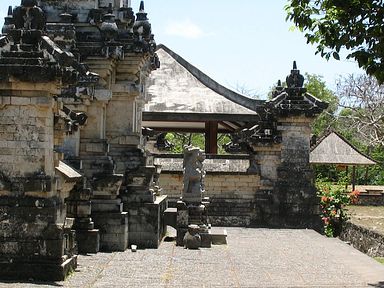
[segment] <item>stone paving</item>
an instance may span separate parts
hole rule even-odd
[[[228,245],[214,246],[210,249],[188,250],[175,246],[174,242],[163,242],[158,250],[140,250],[135,253],[130,251],[111,253],[100,253],[88,256],[79,256],[79,265],[77,271],[66,282],[46,283],[30,283],[0,282],[0,288],[11,288],[76,287],[86,288],[149,287],[330,287],[384,287],[384,266],[337,239],[330,239],[322,236],[311,230],[283,230],[232,228],[227,228],[228,234]]]

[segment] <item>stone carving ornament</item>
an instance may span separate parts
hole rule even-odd
[[[13,12],[14,23],[16,29],[35,30],[42,30],[45,28],[46,20],[43,10],[39,7],[37,7],[37,0],[22,0],[21,5],[15,8]]]

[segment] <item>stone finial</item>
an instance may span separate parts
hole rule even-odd
[[[109,3],[108,8],[108,12],[109,14],[113,14],[113,8],[112,3]]]
[[[144,1],[141,1],[140,4],[139,11],[140,12],[136,13],[137,17],[137,21],[147,21],[149,20],[147,16],[147,13],[145,12],[144,5]]]
[[[141,1],[140,3],[139,12],[144,12],[145,11],[144,6],[144,1]]]
[[[73,15],[68,12],[69,10],[68,5],[65,5],[64,8],[64,12],[59,15],[60,18],[62,22],[67,23],[71,23],[72,21]]]
[[[14,29],[15,27],[13,19],[13,11],[12,6],[9,6],[8,11],[8,13],[6,17],[5,18],[4,27],[3,25],[2,32],[3,34],[7,34],[9,30]]]
[[[295,60],[293,63],[293,70],[292,68],[291,73],[286,79],[286,80],[288,88],[302,88],[304,83],[304,76],[300,74],[300,70],[297,69],[297,65]]]
[[[140,12],[136,13],[136,21],[133,27],[133,30],[135,34],[141,38],[146,38],[150,37],[152,31],[151,29],[151,25],[148,20],[147,14],[144,9],[144,1],[141,1],[139,11]]]
[[[21,6],[23,7],[30,8],[34,7],[38,5],[37,0],[22,0],[21,2]]]
[[[108,13],[103,16],[103,22],[102,22],[100,27],[100,31],[104,40],[106,41],[110,41],[115,40],[118,35],[118,27],[115,20],[115,16],[113,13],[112,3],[110,3],[108,9]]]
[[[8,10],[7,16],[13,16],[13,10],[11,5],[10,7],[9,5]]]

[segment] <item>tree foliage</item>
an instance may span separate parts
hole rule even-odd
[[[353,135],[356,140],[367,146],[373,147],[378,146],[384,147],[384,85],[380,85],[375,79],[366,75],[348,75],[350,76],[339,79],[337,86],[337,94],[340,100],[339,104],[342,109],[339,115],[339,126],[341,130],[348,131]]]
[[[205,137],[203,133],[183,133],[169,132],[166,136],[166,140],[173,144],[173,145],[169,152],[173,154],[182,154],[184,150],[184,145],[191,145],[195,147],[199,147],[200,149],[205,150]],[[218,154],[222,155],[227,153],[224,149],[224,145],[231,141],[229,134],[218,134]]]
[[[338,79],[335,93],[327,87],[321,76],[316,75],[306,74],[306,81],[305,86],[309,93],[324,101],[330,103],[328,109],[318,116],[312,125],[313,133],[317,135],[322,135],[330,128],[336,129],[340,133],[361,151],[375,159],[380,164],[370,167],[358,167],[356,170],[356,184],[367,185],[383,185],[384,181],[384,147],[383,143],[384,131],[384,86],[378,84],[375,78],[364,75],[352,75]],[[327,165],[315,167],[316,174],[321,175],[331,182],[336,182],[347,176],[346,171],[337,166]]]
[[[336,113],[338,109],[338,99],[334,92],[327,87],[325,82],[322,78],[322,76],[307,73],[305,76],[306,81],[304,85],[307,90],[307,92],[319,99],[328,102],[329,104],[328,108],[320,114],[312,124],[312,130],[315,135],[321,135],[325,131],[335,126],[336,117]]]
[[[380,83],[384,83],[384,28],[383,24],[384,14],[384,4],[382,0],[289,0],[286,8],[287,14],[287,19],[292,21],[300,30],[304,32],[308,43],[317,45],[317,53],[329,60],[330,57],[340,60],[339,51],[344,48],[348,49],[348,54],[347,58],[356,60],[360,66],[370,75],[375,76]]]

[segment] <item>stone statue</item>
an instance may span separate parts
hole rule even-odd
[[[200,227],[197,225],[189,225],[188,228],[188,230],[185,235],[183,240],[185,248],[190,249],[199,249],[200,246],[201,248],[201,237],[199,234]]]
[[[184,202],[200,203],[202,200],[202,194],[204,191],[203,184],[203,180],[205,176],[205,172],[203,168],[203,162],[205,159],[205,153],[201,149],[194,147],[190,146],[186,146],[184,150],[184,159],[183,163],[184,181],[183,192],[182,197]]]

